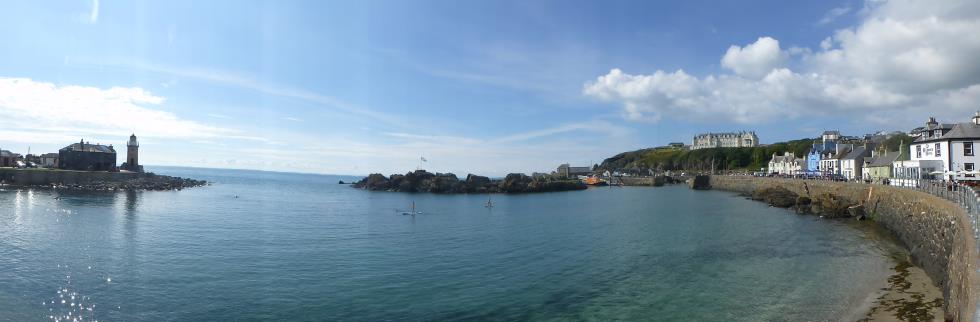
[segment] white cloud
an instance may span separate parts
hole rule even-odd
[[[828,11],[824,16],[817,24],[827,24],[832,22],[851,11],[851,8],[848,6],[844,6],[842,7],[836,7]]]
[[[99,14],[99,0],[92,0],[92,7],[91,11],[89,15],[89,23],[94,24],[98,22]]]
[[[787,68],[787,52],[781,50],[777,40],[766,37],[744,47],[732,46],[722,59],[722,65],[734,73],[696,77],[681,71],[672,72],[658,71],[649,75],[632,75],[616,69],[584,85],[583,94],[622,105],[624,117],[631,120],[658,120],[664,116],[707,121],[731,120],[742,123],[754,123],[810,115],[848,115],[849,120],[918,120],[930,114],[950,118],[965,119],[971,110],[980,107],[980,49],[980,38],[974,35],[980,28],[980,1],[939,1],[919,2],[895,0],[866,5],[863,21],[855,27],[840,30],[822,42],[816,51],[792,46],[792,57],[798,58],[798,72]]]
[[[23,78],[0,78],[0,114],[4,115],[0,120],[0,128],[10,131],[28,133],[42,141],[60,139],[65,135],[73,137],[72,142],[79,137],[124,137],[133,132],[146,137],[175,138],[224,137],[234,135],[234,131],[210,126],[179,118],[175,114],[149,107],[162,104],[165,99],[136,87],[116,87],[105,89],[94,87],[67,85],[62,86]],[[28,138],[25,142],[33,142]]]
[[[721,61],[722,66],[733,71],[738,75],[750,77],[760,78],[766,75],[773,70],[784,66],[789,55],[781,50],[778,41],[770,37],[760,37],[756,42],[742,47],[733,45],[726,52]]]

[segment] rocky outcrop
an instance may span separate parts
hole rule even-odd
[[[752,199],[765,202],[775,207],[788,208],[797,205],[798,195],[786,189],[778,187],[770,187],[757,190],[752,194]]]
[[[404,175],[394,174],[387,178],[380,174],[372,174],[353,184],[352,187],[375,191],[412,192],[447,193],[490,193],[495,192],[518,193],[582,190],[588,187],[579,180],[563,180],[548,176],[535,178],[519,173],[513,173],[506,176],[503,180],[497,181],[491,180],[487,177],[470,174],[463,180],[459,180],[455,174],[432,173],[422,170],[418,170]]]

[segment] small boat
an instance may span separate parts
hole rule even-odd
[[[422,212],[420,211],[416,211],[415,208],[415,204],[413,200],[411,207],[411,211],[409,212],[402,212],[402,215],[409,215],[414,216],[417,214],[422,214]]]

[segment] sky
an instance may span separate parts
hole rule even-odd
[[[72,1],[0,1],[0,148],[24,154],[51,152],[79,140],[122,147],[132,132],[139,137],[142,164],[340,174],[403,173],[421,167],[431,171],[500,176],[512,172],[550,172],[560,164],[590,165],[620,152],[678,142],[689,143],[697,133],[755,130],[763,144],[817,136],[826,128],[851,135],[898,130],[907,131],[934,115],[944,122],[966,122],[980,106],[980,0],[732,1]]]

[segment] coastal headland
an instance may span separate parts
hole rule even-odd
[[[422,192],[451,194],[460,193],[522,193],[566,191],[587,189],[587,185],[580,180],[568,179],[561,179],[550,176],[533,177],[518,173],[513,173],[500,180],[493,180],[488,177],[470,174],[462,181],[453,173],[431,173],[424,170],[417,170],[404,175],[394,174],[388,177],[378,173],[372,174],[353,184],[352,187],[373,191],[412,192]]]
[[[980,277],[978,273],[978,250],[969,219],[964,209],[949,201],[926,193],[896,187],[856,183],[717,175],[710,177],[710,188],[742,193],[775,206],[796,208],[799,212],[817,213],[829,217],[846,217],[859,216],[869,218],[894,234],[910,253],[913,263],[922,269],[943,292],[943,305],[946,320],[961,321],[973,321],[978,318],[978,299],[980,295]]]
[[[50,169],[28,169],[2,168],[0,172],[0,183],[12,186],[35,188],[48,188],[103,191],[120,190],[179,190],[185,188],[207,185],[207,181],[161,175],[152,173],[130,172],[81,171]]]

